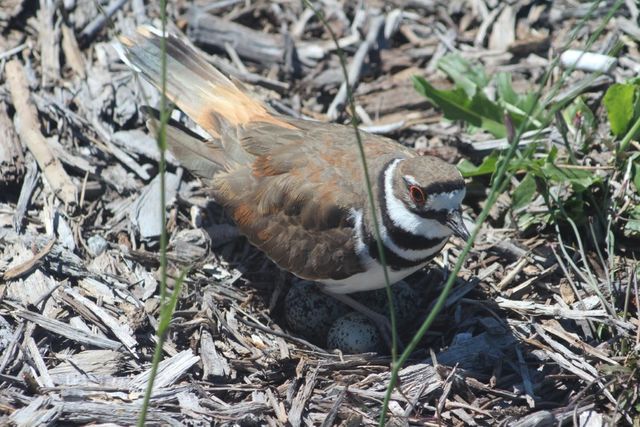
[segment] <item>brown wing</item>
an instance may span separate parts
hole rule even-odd
[[[268,123],[253,123],[243,126],[238,133],[240,145],[255,159],[250,166],[240,165],[226,173],[217,174],[213,184],[216,199],[226,207],[244,235],[281,267],[301,277],[314,280],[325,279],[341,279],[364,270],[354,250],[352,209],[361,209],[368,204],[360,160],[352,128],[344,126],[304,121],[294,121],[295,129],[281,127]],[[364,142],[371,170],[377,170],[376,165],[404,151],[408,157],[414,154],[389,140],[365,134]]]

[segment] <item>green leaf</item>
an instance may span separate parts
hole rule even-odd
[[[521,99],[519,95],[513,90],[512,83],[511,74],[506,72],[500,72],[496,74],[496,86],[499,99],[507,103],[511,104],[520,108]]]
[[[452,120],[462,120],[474,126],[479,127],[491,133],[496,137],[500,138],[506,136],[506,129],[503,123],[503,109],[495,103],[486,98],[482,93],[478,92],[471,99],[463,89],[459,88],[452,90],[437,90],[423,78],[419,76],[413,76],[414,85],[417,91],[429,99],[434,104],[441,108],[446,118]]]
[[[489,84],[489,80],[482,67],[477,66],[473,66],[466,60],[457,54],[450,54],[442,57],[438,62],[438,68],[450,77],[454,82],[458,88],[462,88],[470,99],[474,96]]]
[[[547,161],[542,167],[541,172],[547,179],[557,183],[570,183],[576,191],[584,191],[592,185],[601,181],[601,178],[590,171],[586,170],[561,167]]]
[[[519,228],[524,230],[531,226],[536,225],[543,225],[549,223],[551,220],[551,215],[548,213],[542,213],[532,214],[528,212],[524,212],[519,214],[517,218],[517,224]]]
[[[634,100],[637,89],[637,86],[630,84],[623,84],[617,83],[608,88],[603,100],[607,112],[612,132],[617,138],[623,136],[629,127],[634,115]]]
[[[462,159],[457,166],[459,170],[464,177],[469,177],[485,175],[491,174],[495,172],[499,155],[498,151],[494,151],[488,156],[484,158],[481,164],[477,166],[472,163],[466,159]]]
[[[523,114],[532,110],[532,114],[537,116],[539,111],[536,107],[536,96],[534,92],[528,92],[524,94],[520,94],[514,91],[511,76],[511,74],[506,72],[500,72],[496,74],[496,86],[499,100],[512,105],[522,111]]]
[[[514,191],[512,197],[512,210],[517,210],[522,208],[529,204],[534,198],[536,193],[536,184],[534,176],[531,173],[527,173],[525,177],[522,181]]]
[[[626,237],[630,237],[635,238],[640,237],[640,220],[636,219],[629,219],[626,223],[624,227],[624,232],[623,232]]]
[[[555,163],[558,154],[558,150],[557,146],[553,145],[550,149],[548,154],[545,160],[545,162],[550,163]]]
[[[519,94],[513,90],[511,74],[506,72],[500,72],[496,74],[496,85],[499,103],[508,111],[516,126],[520,126],[525,119],[529,117],[528,125],[526,130],[538,129],[542,120],[540,107],[536,103],[536,95],[532,91],[524,94]]]
[[[634,168],[633,182],[637,193],[640,194],[640,162],[636,162],[638,163],[634,163],[633,169]]]
[[[636,96],[633,108],[633,117],[637,119],[640,115],[640,96]],[[638,93],[637,91],[640,86],[640,85],[636,85],[636,93]]]

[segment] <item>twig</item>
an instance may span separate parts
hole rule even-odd
[[[19,45],[2,53],[0,53],[0,61],[2,61],[20,52],[29,46],[28,45],[27,43],[23,43]]]
[[[20,62],[14,59],[6,64],[6,77],[16,113],[15,125],[21,140],[33,154],[47,181],[51,186],[56,196],[68,206],[75,207],[77,200],[77,189],[70,179],[58,158],[54,156],[48,145],[46,140],[39,130],[40,126],[37,111],[29,95],[29,89],[24,69]]]
[[[128,0],[113,0],[104,11],[104,13],[100,13],[97,17],[84,27],[80,34],[81,43],[86,46],[97,34],[117,11],[124,6]]]
[[[12,280],[25,275],[30,272],[38,266],[40,262],[52,249],[56,241],[55,237],[38,253],[34,255],[34,257],[6,271],[3,275],[3,281]]]
[[[353,58],[353,61],[348,72],[348,82],[351,87],[355,87],[358,83],[366,55],[372,49],[379,34],[384,25],[385,21],[385,17],[380,15],[374,17],[371,21],[370,27],[365,40],[359,47]],[[347,85],[344,81],[340,87],[339,91],[330,105],[327,114],[331,120],[335,120],[338,115],[338,109],[344,104],[347,99]]]

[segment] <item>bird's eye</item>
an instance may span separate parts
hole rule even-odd
[[[409,192],[412,200],[417,205],[421,206],[425,204],[426,199],[423,190],[419,187],[415,185],[411,185],[409,188]]]

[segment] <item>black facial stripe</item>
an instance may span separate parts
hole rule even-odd
[[[408,260],[398,255],[389,248],[383,244],[385,259],[388,267],[392,270],[399,270],[405,268],[413,267],[423,263],[432,257],[422,260],[414,261]],[[369,256],[381,263],[379,259],[380,258],[376,239],[370,234],[365,232],[364,223],[361,223],[360,232],[363,236],[365,246],[366,245]]]
[[[421,218],[435,220],[439,222],[443,225],[446,225],[447,216],[449,212],[446,210],[436,210],[438,211],[430,210],[418,210],[410,208],[411,212],[421,217]]]
[[[442,238],[429,238],[422,236],[413,234],[395,225],[389,215],[388,206],[385,195],[384,186],[385,172],[393,160],[387,163],[378,176],[378,194],[380,202],[380,207],[383,225],[387,230],[389,236],[396,245],[403,249],[410,249],[419,250],[428,249],[438,245],[442,242]],[[442,214],[437,211],[424,212],[418,212],[412,209],[410,210],[423,218],[440,220],[439,221],[444,224],[446,217],[446,213]]]
[[[430,184],[423,188],[425,194],[430,194],[449,193],[455,191],[464,189],[464,182],[460,179],[455,180],[447,181],[441,181]]]
[[[387,230],[388,235],[397,246],[403,249],[420,250],[429,249],[441,243],[444,238],[428,238],[420,235],[416,235],[406,231],[394,225],[387,213],[383,213],[383,222]]]
[[[388,267],[392,270],[398,270],[417,266],[433,258],[440,251],[434,251],[433,255],[427,257],[423,259],[411,260],[404,258],[396,253],[385,245],[383,243],[385,259]],[[376,240],[373,236],[369,235],[366,238],[366,242],[369,254],[372,258],[380,262],[378,249]],[[442,244],[446,238],[439,240],[438,244]]]

